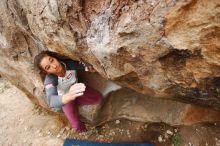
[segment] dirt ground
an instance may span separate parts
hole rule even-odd
[[[40,108],[32,104],[24,94],[5,80],[0,78],[0,127],[1,125],[0,134],[0,144],[3,146],[17,145],[18,146],[61,146],[65,138],[85,139],[87,140],[107,142],[133,142],[137,143],[139,142],[154,143],[159,146],[220,146],[220,123],[218,122],[196,124],[191,126],[172,127],[163,123],[146,123],[130,121],[123,119],[118,119],[107,123],[99,127],[94,128],[87,125],[90,131],[78,134],[67,125],[62,122],[55,116],[51,115]]]

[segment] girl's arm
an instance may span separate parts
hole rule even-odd
[[[60,108],[65,104],[71,101],[76,99],[79,96],[83,95],[83,91],[84,92],[86,87],[85,86],[83,83],[77,83],[71,86],[69,92],[68,92],[62,96],[59,96],[57,90],[57,76],[53,75],[47,75],[45,81],[44,85],[45,85],[46,94],[48,103],[50,107],[56,109],[56,108]]]
[[[70,69],[79,70],[87,71],[92,72],[96,72],[96,71],[91,64],[82,62],[81,61],[69,60],[66,62],[68,64],[66,65],[70,67]]]
[[[52,108],[61,108],[63,104],[62,102],[62,98],[58,95],[57,88],[58,80],[57,76],[50,74],[46,76],[44,83],[47,99],[47,101],[48,105]]]

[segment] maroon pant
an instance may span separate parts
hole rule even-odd
[[[86,87],[85,91],[83,95],[78,97],[73,101],[70,102],[62,106],[62,109],[69,121],[72,127],[76,129],[77,131],[81,132],[86,131],[86,129],[85,125],[80,119],[80,118],[77,105],[85,105],[100,104],[102,100],[102,95],[96,90],[90,87],[86,86]]]

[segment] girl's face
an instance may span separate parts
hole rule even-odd
[[[47,56],[43,57],[43,58],[40,63],[41,68],[47,73],[50,74],[60,75],[62,73],[63,69],[63,68],[60,62],[55,58],[51,56]]]

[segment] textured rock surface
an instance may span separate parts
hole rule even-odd
[[[32,101],[46,107],[44,99],[43,86],[39,74],[33,68],[33,57],[42,50],[48,49],[70,57],[74,59],[82,60],[91,63],[100,74],[104,78],[115,81],[122,86],[126,86],[146,95],[153,97],[168,98],[201,105],[220,110],[220,20],[220,0],[140,0],[136,1],[128,0],[109,1],[99,0],[87,0],[83,1],[77,0],[0,0],[0,58],[0,74],[9,80],[20,89],[25,92]]]
[[[184,103],[174,101],[170,100],[151,98],[147,97],[144,95],[127,88],[122,88],[116,84],[112,82],[108,81],[101,77],[96,73],[90,74],[92,73],[83,72],[78,75],[82,81],[98,90],[105,96],[108,96],[104,100],[102,105],[98,106],[91,105],[85,106],[80,107],[80,111],[86,122],[92,125],[101,125],[104,123],[118,119],[127,119],[135,121],[144,122],[160,122],[162,121],[168,124],[173,125],[191,125],[195,123],[216,121],[220,121],[220,112],[210,109]]]
[[[202,122],[220,121],[220,112],[214,111],[206,108],[202,108],[197,106],[193,106],[188,104],[176,102],[168,100],[164,100],[151,98],[148,98],[129,89],[120,89],[115,92],[113,92],[109,98],[105,100],[104,104],[99,111],[98,118],[93,119],[98,123],[95,124],[100,124],[117,119],[128,119],[136,121],[147,122],[145,121],[154,122],[160,122],[162,121],[168,124],[173,125],[190,125],[195,123]]]

